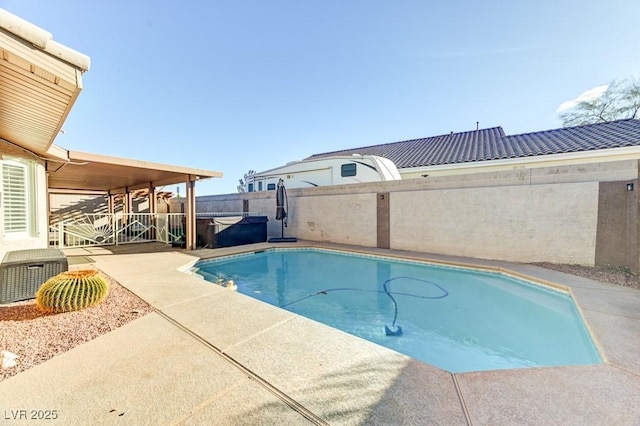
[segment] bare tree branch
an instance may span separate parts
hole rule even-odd
[[[640,118],[640,79],[630,78],[626,79],[613,81],[602,95],[595,99],[586,100],[578,103],[570,109],[560,114],[560,118],[563,122],[563,126],[566,127],[631,118]]]

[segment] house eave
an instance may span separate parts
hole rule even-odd
[[[54,141],[82,89],[82,73],[89,69],[89,58],[52,40],[49,33],[15,16],[0,8],[0,137],[40,155],[45,155]]]

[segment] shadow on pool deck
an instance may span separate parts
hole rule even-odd
[[[31,408],[57,409],[60,424],[112,423],[118,420],[133,424],[230,424],[247,423],[327,424],[640,424],[640,292],[527,265],[339,245],[307,243],[317,246],[474,265],[509,270],[539,279],[558,282],[570,288],[606,358],[604,365],[521,369],[451,374],[393,351],[240,294],[210,284],[197,277],[176,270],[194,260],[275,246],[262,243],[243,247],[187,252],[177,250],[122,254],[90,254],[96,266],[155,307],[157,311],[16,376],[0,383],[0,401],[9,401],[8,409]],[[301,242],[289,246],[306,246]]]

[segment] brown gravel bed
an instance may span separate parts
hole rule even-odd
[[[0,368],[0,381],[17,374],[43,362],[80,344],[91,340],[149,313],[154,310],[150,306],[112,279],[106,277],[110,285],[109,294],[103,302],[96,306],[80,311],[55,314],[44,314],[36,308],[34,299],[0,306],[0,353],[5,350],[18,355],[17,365],[6,369]]]
[[[578,265],[545,263],[535,263],[535,265],[550,269],[574,275],[599,281],[637,289],[640,289],[640,276],[631,272],[625,268],[601,267],[590,267]]]

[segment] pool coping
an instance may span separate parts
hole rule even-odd
[[[168,424],[235,423],[245,421],[284,423],[339,424],[639,424],[640,416],[640,292],[529,265],[495,261],[313,242],[268,244],[262,243],[241,247],[199,251],[95,256],[97,267],[155,307],[155,312],[0,383],[0,401],[11,401],[13,405],[4,408],[58,408],[64,415],[64,424],[113,421],[111,410],[122,410],[127,420]],[[608,356],[604,364],[594,366],[544,367],[451,374],[383,347],[243,295],[225,289],[179,271],[198,260],[273,247],[291,246],[363,251],[376,255],[391,254],[436,262],[443,261],[508,269],[517,273],[566,284]]]

